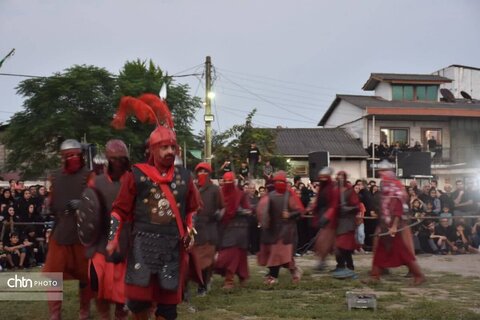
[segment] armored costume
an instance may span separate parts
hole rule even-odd
[[[220,232],[219,251],[215,267],[215,271],[225,277],[223,288],[230,289],[234,287],[234,275],[237,274],[242,285],[248,279],[249,275],[247,258],[248,240],[248,232],[249,222],[248,217],[251,213],[250,206],[247,195],[234,184],[234,172],[226,172],[223,177],[222,193],[225,203],[225,212],[220,222]]]
[[[124,223],[119,239],[119,250],[111,256],[105,251],[108,239],[110,216],[112,204],[119,192],[123,176],[129,168],[128,151],[123,141],[114,139],[107,142],[105,151],[108,164],[106,172],[96,177],[90,187],[84,191],[77,218],[78,224],[80,229],[79,233],[81,242],[87,246],[87,255],[90,260],[89,276],[92,289],[97,293],[96,300],[97,310],[102,320],[110,319],[110,303],[115,303],[115,319],[127,319],[128,313],[124,308],[125,300],[125,290],[126,256],[129,245],[131,225],[128,221]]]
[[[262,197],[257,208],[257,215],[262,229],[260,241],[260,252],[257,254],[258,264],[269,268],[269,273],[265,279],[266,284],[271,285],[277,282],[280,267],[284,267],[289,269],[291,273],[293,282],[298,283],[301,277],[301,269],[295,265],[294,255],[297,241],[297,233],[296,220],[304,213],[304,208],[300,200],[293,191],[287,189],[285,172],[279,171],[273,178],[275,189],[266,196]]]
[[[45,265],[43,269],[44,272],[62,272],[65,280],[79,280],[80,292],[80,319],[87,319],[89,315],[89,309],[91,293],[88,287],[88,260],[85,255],[85,249],[79,239],[75,213],[78,208],[79,200],[83,191],[87,186],[89,180],[93,179],[93,174],[85,167],[80,142],[69,138],[61,144],[60,150],[62,158],[62,168],[54,172],[51,177],[51,191],[49,201],[49,213],[55,217],[55,224],[50,238],[48,252]],[[49,307],[50,319],[61,319],[61,301],[49,301]]]
[[[107,252],[114,252],[118,246],[120,232],[125,221],[132,220],[132,243],[127,256],[127,268],[125,280],[125,292],[128,307],[134,314],[135,319],[148,319],[149,310],[152,302],[157,304],[156,315],[158,319],[176,319],[176,305],[181,302],[184,283],[188,265],[188,256],[186,251],[193,245],[192,229],[192,217],[198,208],[200,201],[198,193],[190,173],[181,167],[174,166],[177,143],[171,115],[165,102],[152,94],[145,94],[137,99],[130,97],[123,97],[114,122],[115,127],[121,127],[129,110],[133,110],[140,121],[157,121],[157,127],[150,136],[149,141],[150,157],[148,162],[134,165],[131,172],[127,172],[124,176],[119,194],[113,204],[111,216],[109,240]]]
[[[212,273],[216,251],[218,244],[218,222],[223,214],[223,198],[219,187],[210,181],[210,175],[212,171],[210,164],[202,162],[196,166],[195,170],[197,177],[197,185],[202,199],[203,207],[199,209],[195,217],[194,223],[197,234],[194,245],[192,249],[191,254],[195,259],[199,267],[202,271],[203,284],[198,287],[198,293],[202,295],[206,293],[207,289],[207,285],[210,281]]]
[[[360,210],[359,205],[359,199],[352,186],[347,181],[347,174],[343,171],[337,172],[337,180],[340,202],[340,206],[336,216],[332,219],[331,224],[336,227],[336,238],[335,245],[336,249],[335,253],[337,264],[335,272],[331,275],[336,278],[355,278],[356,274],[353,272],[354,268],[353,260],[352,256],[353,252],[357,247],[357,243],[355,238],[356,220],[356,216]]]
[[[336,225],[327,223],[332,220],[337,216],[340,202],[338,189],[333,182],[331,176],[333,172],[332,168],[326,167],[319,172],[319,180],[320,184],[316,199],[312,209],[314,223],[313,224],[317,231],[315,242],[315,252],[319,259],[319,263],[316,267],[318,271],[322,271],[325,267],[325,260],[328,254],[332,252],[334,247],[336,234]]]

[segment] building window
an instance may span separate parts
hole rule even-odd
[[[426,151],[435,152],[442,148],[442,129],[422,129],[423,133],[422,142],[424,144],[425,148]]]
[[[408,139],[408,129],[404,128],[381,128],[380,134],[381,142],[386,141],[388,145],[394,145],[398,142],[401,145],[408,145],[409,140]]]
[[[422,101],[437,101],[438,95],[438,85],[392,85],[392,100],[397,100],[417,101],[415,100]]]

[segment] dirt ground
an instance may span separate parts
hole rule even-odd
[[[417,255],[417,259],[425,274],[428,276],[428,271],[437,272],[446,272],[466,276],[480,277],[480,254],[447,255],[437,255],[422,254]],[[373,257],[371,253],[367,254],[358,254],[354,255],[354,264],[359,267],[369,268]],[[316,262],[313,255],[310,254],[303,257],[296,258],[297,263],[301,266],[308,267],[312,267]],[[335,264],[334,257],[329,257],[327,264],[333,268]]]

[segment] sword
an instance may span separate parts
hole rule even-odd
[[[407,225],[398,229],[397,229],[396,233],[397,233],[410,227],[412,227],[421,223],[423,222],[421,221],[417,221],[409,225]],[[386,231],[388,232],[378,233],[376,233],[369,236],[373,237],[378,237],[390,235],[390,232]]]

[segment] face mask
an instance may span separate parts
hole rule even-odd
[[[70,174],[72,174],[76,172],[81,169],[83,165],[82,160],[80,156],[72,156],[65,160],[65,171]]]
[[[201,188],[202,187],[207,183],[209,175],[204,173],[205,174],[198,174],[197,181],[198,179],[198,184]]]
[[[234,183],[224,183],[223,188],[224,193],[231,193],[235,188],[235,187]]]
[[[287,185],[285,184],[287,183],[281,182],[275,182],[274,187],[275,187],[275,191],[282,194],[286,192]]]

